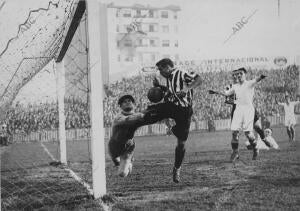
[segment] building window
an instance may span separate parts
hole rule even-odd
[[[146,39],[139,39],[136,41],[136,45],[140,47],[143,47],[148,46],[149,42],[148,44],[149,41]]]
[[[121,11],[121,9],[117,9],[116,12],[116,17],[120,17]]]
[[[168,11],[161,11],[161,18],[168,18]]]
[[[131,10],[126,9],[125,11],[124,9],[123,16],[124,17],[131,17]]]
[[[121,55],[118,55],[117,59],[119,63],[121,60]]]
[[[132,47],[132,40],[125,39],[123,45],[126,47]]]
[[[178,40],[175,40],[174,46],[177,47],[178,47]]]
[[[125,59],[126,62],[132,62],[133,60],[133,56],[126,56]]]
[[[155,54],[151,54],[151,62],[155,62],[156,61]]]
[[[156,47],[156,43],[154,39],[150,39],[150,46],[152,47]]]
[[[139,40],[138,46],[143,46],[143,41],[144,40],[140,39]]]
[[[170,45],[170,41],[168,40],[162,40],[162,47],[169,47]]]
[[[136,16],[139,17],[141,16],[141,10],[136,10]]]
[[[165,33],[169,33],[169,26],[168,25],[164,25],[163,27],[162,25],[162,31]]]
[[[153,10],[149,10],[149,14],[148,12],[149,18],[154,18],[154,11]]]
[[[177,12],[174,12],[174,19],[175,19],[179,18],[177,16]]]
[[[154,25],[150,24],[149,27],[149,32],[154,32]]]
[[[143,57],[142,53],[138,53],[138,58],[139,62],[143,62]]]
[[[178,26],[176,24],[174,27],[174,32],[177,33],[178,33]]]

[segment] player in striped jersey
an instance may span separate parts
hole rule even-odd
[[[185,144],[188,137],[190,124],[191,122],[191,117],[193,113],[192,107],[193,93],[193,88],[201,84],[201,80],[198,74],[192,73],[187,72],[187,71],[175,68],[173,63],[170,59],[166,58],[157,62],[156,65],[160,73],[166,80],[166,86],[160,85],[159,81],[155,78],[153,81],[153,85],[156,87],[160,87],[166,93],[163,102],[148,106],[147,110],[149,111],[145,113],[145,119],[148,124],[152,124],[165,119],[169,118],[174,119],[176,124],[171,129],[173,133],[177,139],[177,145],[175,151],[175,161],[173,171],[173,181],[177,184],[180,180],[180,170],[185,154]]]

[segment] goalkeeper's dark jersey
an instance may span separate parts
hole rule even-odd
[[[108,145],[109,152],[111,156],[113,159],[120,156],[121,154],[126,153],[124,152],[131,153],[134,149],[135,144],[133,140],[134,134],[137,129],[144,124],[144,120],[140,113],[128,112],[121,112],[121,113],[117,115],[113,122],[112,131],[112,132]]]

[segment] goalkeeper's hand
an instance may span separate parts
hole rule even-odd
[[[153,79],[153,86],[155,87],[159,87],[160,85],[158,80],[155,76]]]
[[[268,76],[266,76],[262,74],[260,77],[261,80],[267,77]]]
[[[208,90],[209,94],[219,94],[217,92],[213,90],[209,90],[209,92]]]

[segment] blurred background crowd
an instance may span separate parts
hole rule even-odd
[[[250,69],[247,75],[247,79],[251,79],[261,74],[269,76],[256,87],[254,103],[261,115],[265,116],[283,115],[283,108],[275,104],[275,97],[281,102],[284,101],[284,95],[288,92],[291,96],[292,100],[297,100],[297,95],[299,87],[299,66],[291,65],[284,69],[273,69],[269,70],[257,69]],[[208,89],[219,90],[223,90],[227,85],[231,83],[231,73],[227,71],[220,71],[216,72],[211,72],[199,73],[203,83],[199,87],[195,89],[193,105],[194,109],[193,121],[226,119],[230,117],[231,106],[224,104],[224,97],[215,95],[209,95]],[[8,110],[6,114],[6,123],[12,133],[19,131],[29,133],[32,131],[58,129],[58,107],[56,102],[44,102],[46,103],[24,105],[17,103]],[[106,95],[104,101],[104,123],[105,127],[110,127],[114,117],[119,111],[119,107],[117,103],[119,97],[126,93],[132,94],[136,101],[136,111],[140,111],[146,108],[150,102],[147,98],[147,91],[152,85],[152,81],[153,75],[139,75],[124,79],[112,83],[105,87]],[[82,128],[86,128],[90,127],[89,107],[88,98],[70,96],[65,98],[65,105],[66,129]],[[181,67],[191,71],[199,72],[196,67]],[[298,106],[295,112],[300,114],[300,106]]]

